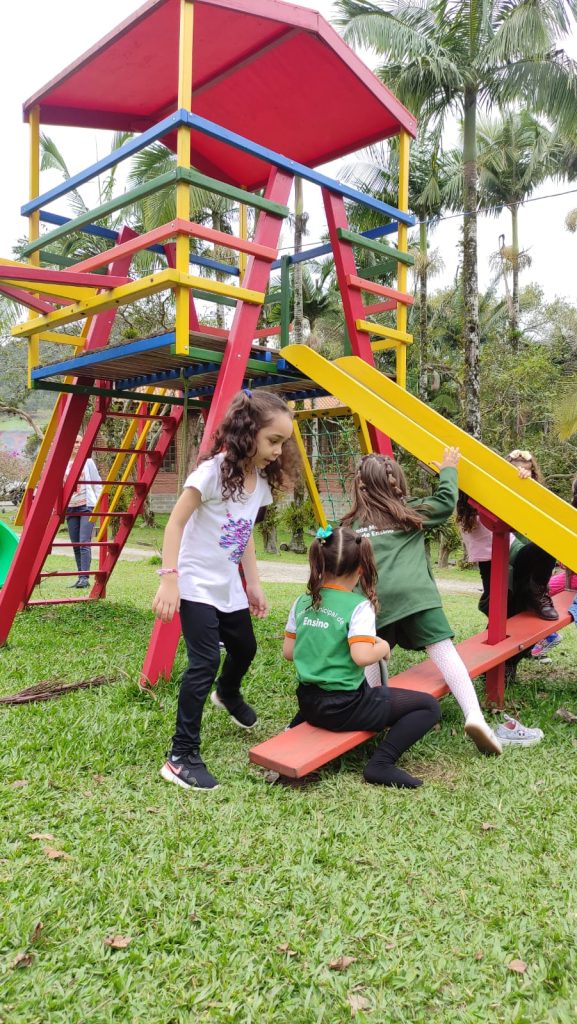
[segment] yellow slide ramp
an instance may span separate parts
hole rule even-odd
[[[282,355],[287,361],[421,461],[427,464],[440,460],[445,447],[459,447],[461,454],[458,473],[460,487],[471,497],[508,524],[557,558],[562,564],[577,568],[577,510],[535,481],[520,479],[516,469],[498,455],[397,385],[358,357],[345,357],[330,362],[306,346],[294,345],[283,348]]]

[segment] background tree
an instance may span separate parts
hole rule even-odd
[[[577,0],[506,0],[458,0],[425,0],[413,4],[395,0],[385,7],[369,0],[339,0],[337,7],[345,38],[352,44],[370,49],[383,59],[376,73],[420,120],[422,130],[428,128],[440,136],[449,116],[463,117],[463,323],[465,359],[466,425],[469,434],[481,437],[479,360],[480,352],[477,263],[477,212],[478,202],[476,130],[478,109],[489,109],[492,104],[501,106],[530,97],[534,113],[546,113],[553,122],[570,126],[577,116],[577,67],[557,44],[570,30],[569,14],[577,15]]]

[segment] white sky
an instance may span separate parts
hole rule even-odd
[[[2,12],[2,30],[0,34],[0,94],[3,98],[0,119],[4,155],[0,180],[0,254],[9,258],[15,240],[26,233],[26,221],[19,215],[19,208],[28,199],[28,127],[22,123],[22,102],[141,5],[137,0],[99,0],[97,5],[79,4],[77,0],[23,0],[16,4],[4,2]],[[533,265],[522,277],[522,283],[539,282],[549,300],[558,295],[577,301],[574,266],[577,249],[577,238],[564,229],[564,219],[567,212],[577,206],[576,192],[572,195],[528,203],[520,213],[520,243],[532,255]],[[106,153],[109,148],[107,133],[49,127],[48,131],[62,151],[71,172],[75,173]],[[503,233],[510,241],[510,218],[506,212],[498,218],[479,218],[479,280],[481,289],[487,285],[491,276],[488,264],[489,255],[497,249],[499,235]],[[446,269],[433,283],[440,286],[453,280],[457,267],[461,220],[453,219],[441,224],[432,237],[431,244],[440,249]],[[305,203],[310,216],[307,245],[317,241],[325,226],[317,189],[305,185]],[[535,195],[547,195],[577,186],[547,182]],[[310,0],[300,6],[314,6],[329,18],[333,0]],[[577,57],[577,34],[565,45],[572,56]],[[55,184],[57,179],[44,174],[41,185],[43,190]],[[67,214],[65,199],[50,209]],[[337,176],[337,165],[332,165],[327,172]],[[87,202],[95,201],[89,192],[84,192]]]

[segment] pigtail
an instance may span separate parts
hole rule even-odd
[[[320,591],[323,583],[325,572],[325,554],[324,549],[327,542],[315,539],[310,546],[308,554],[310,571],[309,578],[307,585],[307,591],[311,597],[311,604],[314,609],[320,607]]]

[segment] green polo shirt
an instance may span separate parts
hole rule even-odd
[[[364,668],[355,664],[350,655],[350,644],[357,642],[375,642],[376,634],[375,613],[367,598],[361,594],[331,587],[321,588],[320,608],[312,608],[310,595],[301,595],[293,605],[286,626],[286,635],[295,639],[293,659],[299,682],[316,685],[328,691],[358,689],[364,678]]]

